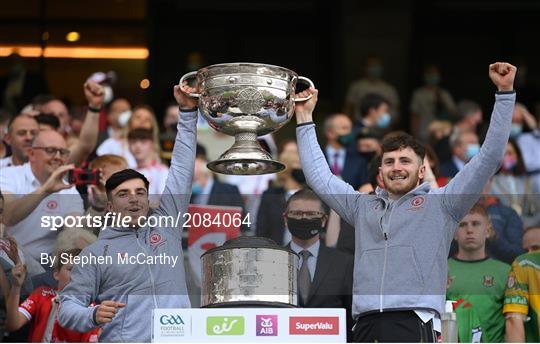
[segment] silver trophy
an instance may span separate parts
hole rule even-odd
[[[311,95],[305,98],[295,98],[297,82],[303,82],[314,88],[312,81],[288,69],[271,65],[252,63],[228,63],[208,66],[181,76],[180,85],[189,80],[196,78],[196,87],[199,93],[189,93],[191,97],[199,98],[199,110],[211,127],[218,131],[235,137],[235,143],[216,160],[209,163],[208,168],[217,173],[236,175],[257,175],[278,172],[284,169],[285,165],[272,159],[269,153],[263,150],[256,137],[276,131],[288,122],[293,115],[295,103],[310,99]]]

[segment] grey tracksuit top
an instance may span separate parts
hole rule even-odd
[[[125,307],[120,309],[111,323],[103,325],[99,340],[106,342],[151,342],[151,318],[153,308],[190,308],[190,303],[186,286],[183,255],[181,242],[183,217],[180,216],[179,227],[141,228],[137,231],[123,228],[107,228],[101,232],[97,241],[87,247],[81,252],[81,256],[111,256],[112,264],[91,264],[83,266],[74,265],[71,275],[71,282],[61,291],[61,302],[58,319],[62,326],[80,332],[85,332],[97,326],[93,318],[95,307],[88,307],[93,301],[97,304],[106,300],[113,300],[125,303]],[[177,214],[183,214],[187,211],[191,190],[195,157],[197,112],[181,113],[170,169],[165,189],[154,215],[172,216],[176,218]],[[178,257],[176,265],[168,264],[118,264],[118,254],[134,256],[140,253],[152,256],[163,254]]]
[[[425,182],[394,202],[390,210],[387,191],[378,189],[375,195],[361,194],[339,178],[333,176],[317,141],[314,124],[300,124],[296,131],[302,167],[309,186],[333,209],[346,221],[355,228],[355,249],[353,294],[353,317],[376,311],[403,310],[429,310],[444,313],[447,276],[447,258],[451,241],[458,224],[478,199],[485,184],[500,166],[509,136],[516,92],[500,92],[495,95],[496,100],[486,138],[479,153],[444,187],[433,189]],[[383,232],[382,221],[387,211],[391,211],[387,216],[388,229]]]

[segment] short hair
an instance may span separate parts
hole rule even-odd
[[[0,108],[0,123],[5,123],[10,121],[12,117],[11,114],[11,113],[4,109]]]
[[[310,200],[319,201],[321,205],[321,209],[325,215],[329,214],[330,209],[317,195],[312,189],[308,188],[304,188],[299,190],[289,197],[289,198],[286,203],[285,210],[286,211],[288,211],[291,202],[297,200]]]
[[[537,223],[526,227],[525,228],[523,233],[525,233],[529,231],[536,230],[534,229],[540,230],[540,222]]]
[[[126,168],[128,167],[128,163],[124,157],[112,154],[108,154],[100,156],[99,156],[94,159],[94,160],[90,162],[89,166],[91,169],[104,168],[104,167],[109,165],[118,166]]]
[[[370,109],[375,109],[379,108],[382,104],[386,104],[389,105],[389,103],[387,99],[379,94],[375,93],[368,93],[361,99],[360,104],[360,113],[362,117],[364,117],[368,115]]]
[[[57,254],[54,267],[55,271],[60,271],[63,266],[67,264],[65,263],[69,263],[72,261],[66,261],[65,257],[68,256],[72,257],[77,256],[81,253],[81,249],[75,248],[76,249],[71,249],[62,251]]]
[[[342,113],[334,113],[332,114],[326,118],[323,124],[323,129],[325,133],[328,132],[333,125],[333,121],[338,117],[342,117],[340,116],[346,117],[350,119],[346,114]]]
[[[489,216],[485,207],[479,203],[477,203],[473,205],[473,207],[469,210],[468,214],[478,214],[489,220]]]
[[[111,199],[111,191],[126,181],[133,179],[141,179],[144,183],[147,190],[149,189],[149,182],[145,176],[141,173],[132,169],[124,169],[124,170],[116,172],[107,179],[105,187],[107,194],[108,198]]]
[[[474,132],[467,130],[463,131],[458,129],[454,129],[449,138],[449,144],[451,148],[461,145],[463,135],[470,133],[476,134]]]
[[[10,118],[8,124],[7,129],[8,127],[8,132],[11,131],[13,124],[18,118],[22,118],[23,117],[33,120],[37,122],[35,117],[33,116],[31,116],[25,113],[20,113]]]
[[[399,150],[407,148],[411,148],[420,159],[422,162],[425,156],[425,149],[423,145],[417,140],[412,136],[404,132],[397,132],[386,135],[381,144],[382,150],[382,154]]]
[[[128,133],[128,140],[148,140],[153,141],[154,139],[153,130],[149,129],[139,128],[134,128],[136,129],[131,129]]]
[[[38,108],[46,104],[51,101],[56,99],[55,97],[49,94],[38,94],[32,99],[31,103],[34,109]]]
[[[54,130],[58,130],[60,127],[60,122],[57,116],[50,114],[40,113],[39,115],[35,116],[36,121],[41,125],[47,125],[51,126]]]
[[[455,119],[459,122],[471,114],[481,110],[481,108],[479,104],[471,100],[469,100],[465,99],[458,102],[454,114]]]

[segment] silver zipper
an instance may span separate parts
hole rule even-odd
[[[380,312],[383,312],[383,289],[385,276],[386,270],[387,260],[388,240],[388,234],[384,231],[383,234],[385,242],[384,257],[383,264],[383,268],[381,281],[380,292]]]

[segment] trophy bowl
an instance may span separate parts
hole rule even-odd
[[[295,102],[307,101],[311,96],[304,98],[295,98],[297,82],[301,82],[310,87],[315,87],[309,79],[299,76],[294,72],[282,67],[264,64],[252,63],[227,63],[208,66],[186,74],[180,80],[180,85],[196,78],[195,86],[199,93],[189,93],[191,97],[199,98],[199,111],[213,129],[228,135],[235,137],[235,143],[216,160],[209,163],[208,168],[214,172],[233,175],[255,175],[279,172],[285,168],[283,164],[272,159],[269,153],[263,150],[256,137],[276,131],[288,122],[293,115]]]

